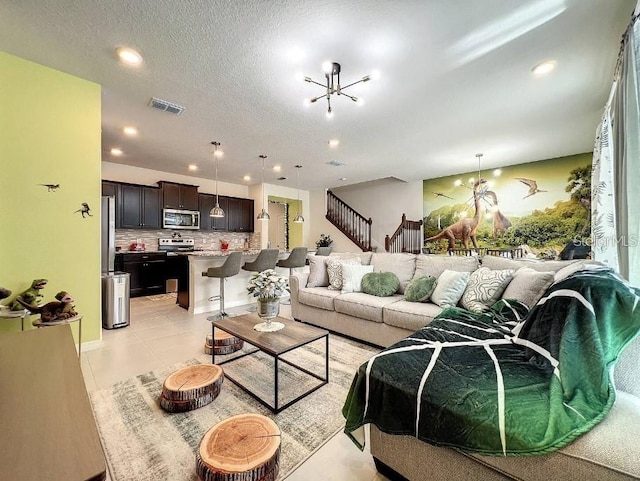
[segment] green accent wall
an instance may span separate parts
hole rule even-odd
[[[82,342],[98,340],[101,334],[100,231],[101,91],[97,84],[0,52],[0,156],[2,168],[0,175],[0,285],[13,291],[11,298],[28,287],[34,278],[46,278],[50,282],[43,291],[45,303],[53,300],[56,293],[64,289],[74,297],[76,309],[83,317]],[[20,330],[20,320],[0,319],[0,333]],[[77,211],[85,201],[90,207],[92,216],[84,218]],[[61,184],[58,190],[50,192],[40,184]],[[75,322],[72,327],[77,343],[78,327]],[[32,317],[24,324],[31,328]]]

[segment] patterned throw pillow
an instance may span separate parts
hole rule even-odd
[[[360,259],[355,258],[351,259],[332,259],[331,256],[327,262],[327,270],[329,282],[328,288],[331,290],[341,290],[343,282],[342,279],[342,264],[360,265],[361,263]]]
[[[437,279],[430,276],[425,276],[412,279],[407,286],[404,293],[405,299],[410,302],[428,302],[436,286]]]
[[[341,293],[362,292],[362,277],[366,274],[374,271],[374,265],[365,265],[349,264],[343,263],[342,268],[342,281],[343,281]]]
[[[484,312],[499,299],[513,277],[514,269],[492,270],[486,267],[482,267],[472,273],[461,300],[461,304],[466,309],[478,313]]]
[[[437,279],[436,287],[431,295],[431,301],[435,304],[442,308],[449,307],[455,307],[465,291],[470,276],[470,272],[460,272],[449,270],[444,270]]]
[[[393,295],[398,289],[400,282],[397,276],[391,272],[372,272],[365,275],[362,280],[362,292],[379,297],[388,297]]]

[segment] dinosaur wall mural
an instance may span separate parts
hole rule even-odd
[[[444,252],[451,249],[513,248],[526,244],[536,254],[558,253],[569,241],[590,241],[585,236],[590,235],[590,205],[589,201],[591,153],[575,155],[503,167],[498,169],[481,166],[479,183],[477,169],[466,173],[423,181],[424,245],[434,252]],[[470,169],[475,169],[470,159]],[[484,163],[488,164],[488,155]]]

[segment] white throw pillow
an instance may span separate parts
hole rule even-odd
[[[332,259],[331,256],[327,262],[327,269],[329,281],[329,286],[327,287],[331,290],[342,290],[342,268],[343,264],[347,264],[354,265],[354,264],[361,265],[361,260],[356,258],[350,259]]]
[[[466,309],[478,313],[484,312],[499,299],[513,277],[514,269],[492,270],[486,267],[482,267],[471,274],[467,285],[461,300],[461,304]]]
[[[442,308],[449,307],[455,307],[462,296],[469,280],[470,272],[461,272],[446,270],[440,274],[437,280],[436,288],[431,295],[431,301]]]
[[[329,280],[327,270],[327,262],[329,258],[325,256],[319,256],[311,255],[308,256],[309,260],[310,271],[306,286],[307,287],[325,287],[329,285]]]
[[[372,265],[342,264],[342,286],[341,293],[362,292],[362,279],[365,274],[372,272],[374,272],[374,266]]]
[[[547,289],[554,281],[554,271],[543,272],[537,271],[528,267],[522,267],[515,272],[512,280],[502,294],[502,299],[516,299],[531,308],[537,303]]]

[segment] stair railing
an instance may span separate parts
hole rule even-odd
[[[385,250],[388,252],[392,252],[396,253],[401,252],[405,252],[417,254],[421,253],[422,245],[421,227],[424,221],[415,221],[407,220],[405,215],[403,212],[401,223],[394,233],[390,236],[386,234],[385,239]]]
[[[371,226],[372,222],[371,218],[367,219],[339,198],[331,191],[327,191],[327,206],[326,219],[331,223],[363,251],[372,251],[371,240]]]

